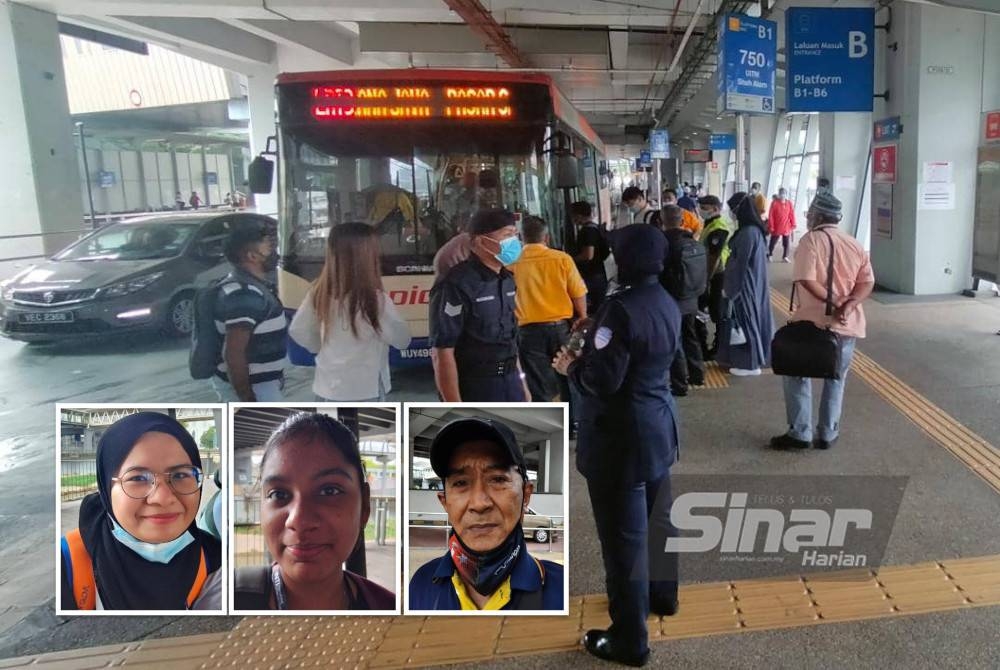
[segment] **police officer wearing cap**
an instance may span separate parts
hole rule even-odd
[[[430,340],[436,383],[441,399],[448,402],[473,401],[526,401],[530,398],[518,360],[515,288],[513,275],[504,267],[518,261],[522,249],[512,215],[505,210],[492,209],[478,211],[469,225],[471,256],[454,266],[432,290],[430,304]]]
[[[657,281],[668,248],[665,236],[654,226],[629,226],[616,232],[613,243],[623,290],[609,296],[599,309],[580,353],[564,349],[552,363],[559,373],[566,374],[582,398],[577,446],[577,468],[587,481],[605,567],[611,625],[607,630],[588,630],[582,641],[587,651],[603,659],[635,666],[645,665],[649,657],[647,619],[650,612],[668,616],[677,612],[677,556],[663,553],[667,538],[675,533],[669,519],[671,497],[669,473],[678,451],[677,409],[669,387],[669,369],[680,344],[681,317],[677,305]]]
[[[533,489],[527,478],[524,457],[510,428],[500,421],[480,418],[454,420],[439,431],[430,448],[430,464],[445,486],[438,498],[448,517],[450,532],[448,553],[421,566],[410,581],[408,603],[409,610],[564,610],[564,576],[562,565],[532,557],[527,552],[522,523]]]

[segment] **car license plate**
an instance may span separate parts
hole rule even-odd
[[[19,322],[24,323],[43,323],[66,322],[70,322],[74,321],[74,316],[73,312],[54,312],[52,313],[24,313],[19,315]]]

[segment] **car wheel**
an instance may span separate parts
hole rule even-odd
[[[544,543],[548,541],[549,537],[549,531],[545,529],[535,529],[533,536],[534,540],[539,543]]]
[[[168,335],[179,338],[190,336],[194,326],[194,292],[185,292],[178,295],[171,301],[167,310],[164,328]]]

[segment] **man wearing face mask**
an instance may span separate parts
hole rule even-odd
[[[430,448],[430,464],[443,483],[445,489],[437,494],[452,530],[448,539],[448,553],[421,566],[409,582],[409,610],[511,610],[530,611],[563,609],[564,567],[551,561],[537,559],[528,554],[522,523],[534,487],[528,479],[526,462],[514,434],[507,425],[494,419],[466,418],[453,421],[442,428],[434,438]]]
[[[235,223],[225,246],[225,255],[234,268],[219,286],[215,309],[216,330],[226,333],[213,382],[220,401],[266,402],[282,400],[283,376],[286,353],[287,318],[271,280],[278,261],[274,228],[259,220],[245,220]]]
[[[513,275],[506,267],[520,259],[522,248],[512,214],[504,210],[492,209],[478,211],[468,226],[471,249],[470,257],[454,266],[431,290],[429,317],[430,339],[437,388],[442,401],[451,402],[527,401],[531,399],[518,361],[516,305],[516,291]]]

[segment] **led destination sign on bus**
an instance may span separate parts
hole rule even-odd
[[[445,119],[474,119],[509,120],[513,119],[512,96],[510,89],[506,87],[460,86],[387,86],[332,85],[312,87],[311,113],[314,118],[321,121],[344,120]]]

